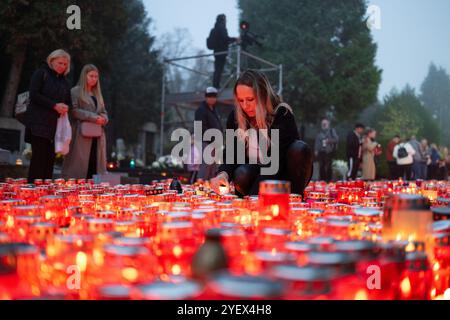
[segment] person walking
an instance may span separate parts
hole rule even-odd
[[[338,146],[339,138],[334,128],[330,128],[330,120],[327,118],[323,118],[321,122],[321,129],[316,137],[314,151],[315,149],[315,156],[319,163],[319,173],[320,179],[327,182],[331,181],[332,177],[332,162],[333,158]]]
[[[70,113],[73,133],[70,150],[63,163],[62,176],[65,178],[90,179],[97,174],[105,174],[107,170],[106,165],[107,158],[106,153],[106,138],[104,128],[108,121],[108,115],[105,106],[100,84],[99,71],[97,67],[91,64],[84,66],[81,72],[78,84],[71,91],[73,109]]]

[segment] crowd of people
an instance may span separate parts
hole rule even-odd
[[[415,135],[411,136],[410,139],[402,139],[397,135],[388,143],[387,150],[386,159],[389,165],[389,178],[393,179],[401,177],[410,180],[414,179],[443,180],[447,180],[450,167],[450,158],[448,148],[443,146],[439,146],[434,143],[429,144],[427,139],[423,138],[419,141]]]
[[[348,132],[346,143],[346,153],[348,168],[346,179],[353,180],[359,177],[357,172],[361,172],[361,178],[370,181],[380,178],[396,179],[401,178],[408,180],[418,179],[427,180],[447,180],[450,167],[450,160],[448,148],[442,146],[438,147],[435,143],[429,144],[427,139],[418,140],[416,136],[402,139],[398,134],[390,140],[384,151],[380,143],[376,141],[377,133],[375,129],[366,127],[362,123],[357,123],[352,131]],[[331,128],[329,119],[324,118],[321,123],[321,128],[315,139],[315,152],[316,160],[319,164],[319,179],[328,182],[332,180],[332,162],[336,156],[337,146],[339,139],[335,129]],[[385,178],[377,174],[377,165],[384,160],[380,157],[384,152],[389,172]]]

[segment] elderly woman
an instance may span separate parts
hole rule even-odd
[[[59,49],[54,51],[48,56],[45,64],[35,71],[31,79],[30,88],[30,104],[25,115],[25,141],[31,144],[32,152],[32,156],[29,169],[28,178],[29,183],[33,183],[35,179],[51,179],[53,175],[53,169],[55,158],[55,150],[54,141],[56,130],[58,117],[63,114],[67,113],[72,104],[70,96],[70,86],[65,76],[70,72],[70,55],[63,50]]]
[[[291,182],[291,191],[302,195],[311,178],[313,155],[311,148],[300,140],[293,112],[290,106],[282,102],[280,98],[273,90],[267,78],[263,73],[253,70],[247,70],[239,78],[234,86],[235,109],[228,118],[227,129],[232,129],[241,132],[235,139],[240,140],[245,147],[245,163],[238,163],[237,140],[233,145],[235,150],[229,150],[225,148],[224,163],[220,166],[218,175],[210,181],[212,189],[219,193],[221,186],[229,187],[229,183],[233,182],[238,195],[242,196],[258,194],[260,182],[264,180],[286,180]],[[265,131],[269,134],[268,141],[272,139],[271,134],[272,130],[277,130],[279,135],[278,141],[270,141],[278,145],[278,155],[270,150],[271,156],[279,158],[279,168],[275,174],[263,174],[261,169],[265,166],[261,157],[262,153],[256,143],[250,143],[247,133],[249,129],[261,130],[260,139]],[[234,162],[228,163],[226,155],[229,151],[234,154]]]
[[[106,141],[104,127],[108,123],[108,118],[101,90],[98,70],[93,64],[89,64],[83,67],[79,80],[78,85],[71,90],[72,97],[73,109],[70,115],[71,119],[73,134],[69,153],[64,160],[62,174],[63,178],[70,178],[87,179],[91,178],[96,174],[104,174],[106,171]]]

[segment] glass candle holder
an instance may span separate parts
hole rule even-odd
[[[184,221],[176,221],[172,222],[164,222],[158,229],[155,239],[155,251],[158,257],[160,265],[160,273],[166,275],[177,275],[189,276],[191,273],[191,261],[196,249],[200,244],[199,239],[195,238],[194,239],[193,226],[192,222]]]
[[[263,300],[280,299],[283,295],[283,286],[279,282],[260,276],[250,276],[246,275],[238,276],[224,273],[214,277],[211,281],[208,282],[202,299],[225,300],[236,300],[240,299],[251,300]]]
[[[68,203],[67,199],[60,196],[53,196],[44,196],[40,198],[40,202],[43,207],[44,216],[47,221],[56,223],[60,227],[68,226],[70,223],[70,217],[68,211],[65,209],[68,207]]]
[[[39,250],[34,246],[23,243],[13,243],[1,244],[0,242],[0,270],[3,270],[0,274],[0,297],[2,300],[19,299],[29,299],[40,295],[41,293],[38,282],[39,280],[36,276],[39,269]]]
[[[432,278],[432,272],[430,268],[428,258],[425,252],[408,252],[406,256],[406,268],[400,284],[401,299],[408,300],[428,300],[431,298]]]
[[[58,231],[58,227],[56,224],[48,222],[37,222],[29,225],[28,236],[28,242],[42,249],[46,248],[47,241],[53,237]]]
[[[289,181],[267,180],[260,183],[258,199],[259,199],[259,207],[260,217],[264,220],[287,220],[289,215],[289,205],[290,183]]]
[[[198,283],[191,280],[182,280],[174,282],[166,281],[157,281],[146,284],[142,284],[137,286],[133,289],[132,294],[133,299],[140,300],[188,300],[198,299],[202,293],[202,286]]]
[[[100,279],[101,285],[111,284],[130,285],[151,281],[155,279],[157,267],[156,259],[147,248],[140,246],[125,246],[110,244],[104,247],[102,258],[98,259],[98,262],[95,266],[91,276]],[[93,287],[89,290],[92,291]]]
[[[332,298],[332,288],[333,272],[330,268],[322,267],[301,266],[289,265],[280,265],[275,267],[274,267],[270,274],[275,279],[284,283],[286,287],[285,293],[282,299],[291,300],[328,300]]]
[[[221,229],[221,242],[225,250],[229,260],[229,268],[231,272],[238,274],[244,273],[245,269],[246,257],[248,253],[249,249],[249,245],[248,240],[246,234],[243,230],[238,227],[232,227],[234,228]]]
[[[395,240],[420,241],[426,244],[428,253],[432,255],[433,249],[432,232],[433,214],[430,210],[430,205],[428,199],[418,195],[401,194],[392,196],[388,198],[384,207],[382,236],[385,241]]]
[[[446,233],[442,234],[434,234],[434,241],[435,242],[434,249],[434,260],[432,261],[433,281],[433,287],[431,293],[431,298],[434,298],[439,295],[443,295],[450,286],[450,233]]]

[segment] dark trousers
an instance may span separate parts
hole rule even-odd
[[[332,177],[332,153],[320,152],[318,154],[319,168],[319,172],[320,180],[326,181],[327,182],[331,181]]]
[[[191,185],[195,183],[197,179],[197,177],[198,171],[192,171],[191,174],[189,181],[189,185],[190,183]]]
[[[33,183],[35,179],[53,179],[53,168],[55,160],[55,150],[54,141],[44,138],[40,137],[30,134],[29,139],[32,149],[32,156],[29,169],[28,176],[28,182]]]
[[[90,153],[89,158],[89,162],[87,176],[86,178],[88,179],[92,179],[93,177],[93,175],[97,174],[97,138],[93,138],[92,141]]]
[[[356,157],[350,157],[349,159],[348,157],[349,169],[349,170],[347,174],[347,178],[349,179],[356,180],[359,167],[360,163],[360,159]]]
[[[398,174],[397,178],[401,178],[407,180],[411,180],[412,178],[412,164],[407,164],[409,165],[398,165],[397,168]]]
[[[396,161],[388,161],[389,175],[389,180],[393,180],[398,178],[398,172]]]
[[[280,163],[280,167],[278,173],[274,175],[261,175],[261,166],[257,164],[244,164],[239,166],[235,171],[233,175],[233,181],[235,188],[236,194],[240,196],[251,195],[257,195],[259,192],[259,185],[261,181],[268,180],[285,180],[291,182],[291,192],[302,195],[312,176],[313,170],[313,153],[310,147],[302,141],[296,141],[290,145],[286,157],[280,157],[285,159],[284,163]]]
[[[214,69],[213,82],[213,86],[216,88],[220,88],[220,84],[221,78],[224,68],[226,61],[226,55],[218,55],[220,56],[215,56]]]

